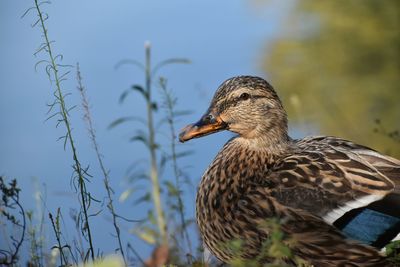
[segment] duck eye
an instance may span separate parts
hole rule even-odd
[[[204,123],[205,122],[206,123],[210,123],[214,120],[214,116],[211,114],[209,114],[207,115],[203,118]]]
[[[246,100],[250,98],[250,95],[247,93],[242,93],[239,98],[241,100]]]

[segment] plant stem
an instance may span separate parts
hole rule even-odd
[[[64,267],[63,260],[65,263],[66,266],[68,262],[63,252],[63,249],[60,238],[60,233],[55,224],[54,221],[53,217],[51,213],[49,213],[49,218],[51,221],[53,229],[55,233],[56,239],[58,244],[58,248],[60,253],[60,265]]]
[[[86,186],[84,178],[83,171],[80,162],[78,158],[77,153],[72,135],[71,127],[68,118],[68,113],[62,92],[60,83],[58,66],[55,61],[55,57],[53,55],[52,50],[45,25],[43,16],[39,6],[38,0],[35,0],[35,5],[40,21],[41,26],[45,40],[45,44],[47,48],[47,52],[49,56],[51,69],[54,71],[54,76],[56,87],[56,96],[58,100],[60,107],[60,112],[67,131],[65,138],[67,138],[71,147],[74,163],[74,169],[78,176],[79,185],[81,201],[81,208],[82,206],[85,222],[85,228],[87,231],[92,261],[95,259],[93,246],[92,242],[91,231],[89,224],[87,206],[87,195]]]
[[[152,196],[154,204],[156,211],[158,228],[161,236],[162,244],[168,246],[168,237],[166,224],[161,202],[160,188],[157,163],[156,151],[155,134],[153,118],[153,104],[151,96],[151,56],[150,49],[151,51],[150,43],[145,43],[146,63],[145,68],[146,84],[146,88],[147,97],[146,102],[147,106],[147,123],[149,134],[149,146],[151,163],[150,170],[150,177],[152,184]]]
[[[25,212],[22,206],[19,201],[19,193],[18,191],[16,195],[11,197],[12,199],[19,208],[20,209],[20,213],[22,217],[23,221],[22,228],[22,232],[21,237],[17,243],[15,245],[14,243],[15,250],[13,254],[11,254],[10,261],[11,262],[5,264],[8,265],[12,266],[17,263],[18,259],[18,254],[21,247],[25,238],[26,224],[26,217]]]
[[[192,255],[192,248],[190,238],[187,229],[186,225],[186,221],[184,211],[184,206],[183,201],[181,195],[180,183],[180,179],[181,173],[179,169],[177,160],[176,141],[175,143],[176,137],[175,131],[174,116],[174,111],[175,101],[171,95],[168,91],[166,81],[164,78],[160,78],[160,85],[163,92],[164,92],[167,112],[167,119],[170,130],[171,136],[170,145],[172,161],[173,168],[175,179],[175,186],[177,190],[177,194],[176,196],[178,203],[178,208],[181,222],[182,229],[181,233],[182,235],[182,239],[186,239],[187,244],[190,255]]]
[[[120,234],[120,229],[117,222],[117,215],[113,203],[113,196],[114,192],[110,185],[109,178],[109,172],[107,171],[102,158],[97,140],[95,131],[92,119],[88,100],[86,96],[86,91],[82,83],[82,78],[80,70],[79,64],[77,64],[77,73],[78,89],[81,94],[82,101],[82,105],[84,110],[84,119],[87,124],[89,135],[91,140],[104,178],[104,182],[105,188],[107,192],[108,202],[107,206],[112,216],[113,224],[116,234],[118,242],[120,252],[122,256],[125,266],[128,266],[127,262],[125,257]]]

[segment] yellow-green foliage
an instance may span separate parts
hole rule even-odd
[[[241,257],[244,247],[244,240],[233,240],[227,244],[225,244],[225,248],[230,250],[237,257],[230,262],[230,266],[237,267],[247,266],[248,267],[287,267],[289,262],[294,262],[298,266],[306,267],[310,266],[308,263],[295,256],[292,252],[291,247],[296,241],[283,233],[280,223],[277,219],[270,219],[265,221],[260,227],[265,229],[269,233],[269,237],[264,243],[259,255],[253,259],[242,259]],[[260,264],[265,258],[269,258],[268,263]]]
[[[109,256],[102,259],[97,260],[94,262],[92,262],[79,265],[81,267],[124,267],[125,265],[123,261],[120,257],[116,256]]]
[[[390,261],[396,265],[394,266],[400,266],[400,241],[398,240],[394,241],[393,241],[386,246],[386,254],[389,260]]]
[[[350,139],[398,157],[400,153],[400,137],[398,133],[400,129],[400,33],[398,29],[400,22],[400,1],[394,0],[382,1],[374,0],[356,1],[339,0],[335,1],[297,1],[288,21],[283,30],[282,36],[270,45],[266,51],[263,65],[267,75],[283,97],[291,122],[314,124],[321,134],[336,135]],[[306,134],[312,133],[317,134],[316,130],[307,130]],[[380,120],[381,124],[376,126],[376,119]],[[374,128],[379,128],[378,133],[374,132]]]

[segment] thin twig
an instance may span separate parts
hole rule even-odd
[[[176,196],[178,204],[178,209],[180,217],[182,229],[181,234],[182,234],[182,238],[186,240],[188,247],[190,255],[192,255],[192,247],[189,235],[187,229],[186,225],[186,221],[184,211],[184,206],[181,194],[180,183],[181,185],[180,179],[181,173],[177,162],[176,139],[174,119],[174,115],[175,101],[172,97],[171,93],[168,91],[166,81],[164,78],[160,78],[159,82],[163,93],[164,93],[166,109],[167,111],[167,120],[169,127],[171,136],[170,143],[172,162],[175,179],[175,185],[177,192]]]
[[[0,214],[4,216],[9,221],[14,225],[22,228],[22,232],[21,237],[17,240],[12,234],[10,237],[12,243],[11,243],[14,248],[9,251],[0,248],[0,265],[12,266],[16,264],[18,260],[18,254],[23,242],[25,237],[26,225],[26,215],[24,210],[20,202],[19,196],[20,188],[18,188],[16,179],[14,179],[10,182],[8,187],[5,183],[3,177],[0,176],[0,191],[2,194],[1,202],[0,203],[2,207],[0,210]],[[19,208],[19,212],[22,217],[23,222],[20,224],[19,220],[13,215],[6,210],[7,209],[13,210]]]
[[[130,243],[128,243],[127,246],[128,250],[131,250],[133,253],[143,266],[146,266],[146,264],[137,251],[132,247]]]
[[[60,107],[60,112],[61,118],[58,122],[63,122],[66,128],[67,132],[65,136],[65,144],[69,142],[72,151],[74,163],[74,171],[77,173],[79,185],[81,201],[81,206],[83,210],[84,218],[84,228],[87,232],[90,251],[92,261],[94,261],[95,257],[90,227],[88,217],[88,206],[90,202],[90,197],[87,192],[84,175],[86,171],[82,169],[81,164],[78,158],[76,149],[69,120],[69,110],[66,106],[61,88],[61,82],[64,75],[59,76],[59,69],[60,65],[56,63],[56,59],[58,56],[53,56],[52,48],[49,39],[47,30],[44,22],[47,17],[44,17],[40,7],[38,0],[34,0],[42,31],[45,40],[44,44],[40,50],[44,49],[49,56],[50,64],[45,68],[51,81],[50,73],[53,72],[56,89],[54,94]]]
[[[51,222],[56,238],[58,245],[57,249],[58,247],[60,254],[60,265],[62,266],[64,265],[63,263],[64,261],[66,266],[67,263],[67,260],[63,252],[63,249],[61,244],[60,233],[55,224],[53,217],[51,213],[49,213],[49,218]]]
[[[22,228],[22,232],[21,237],[19,241],[15,247],[15,251],[13,255],[12,254],[12,259],[16,261],[18,258],[18,253],[21,246],[24,240],[26,227],[26,217],[25,212],[22,206],[19,201],[19,194],[17,194],[17,197],[13,197],[13,199],[18,207],[19,207],[21,216],[22,216],[23,221]]]
[[[84,119],[87,125],[88,132],[98,160],[104,179],[104,184],[107,192],[108,202],[107,206],[112,216],[113,224],[116,234],[118,242],[120,252],[124,261],[125,266],[127,266],[126,258],[125,257],[121,239],[120,230],[117,220],[118,217],[115,211],[113,203],[113,198],[114,192],[110,185],[109,180],[109,173],[105,167],[97,140],[95,131],[91,115],[89,103],[86,94],[86,90],[83,85],[82,78],[80,70],[79,63],[77,65],[77,73],[78,89],[81,95],[82,101],[82,105],[84,112]]]
[[[4,258],[0,258],[0,265],[4,264],[7,265],[14,265],[18,260],[18,254],[25,237],[26,223],[26,217],[25,212],[22,206],[19,201],[19,194],[20,190],[17,186],[16,180],[14,180],[10,183],[10,187],[8,189],[5,184],[2,177],[0,177],[0,184],[1,190],[3,194],[3,202],[4,208],[15,209],[15,205],[17,205],[19,209],[19,212],[22,217],[23,221],[22,226],[19,222],[15,217],[4,210],[1,211],[2,215],[3,215],[13,224],[22,228],[22,232],[21,236],[18,240],[12,236],[10,237],[13,242],[12,243],[15,249],[10,249],[10,251],[5,251],[7,250],[0,249],[0,254],[5,256]],[[14,202],[8,203],[8,197]]]

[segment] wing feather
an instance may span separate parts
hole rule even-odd
[[[394,182],[386,176],[384,170],[394,167],[396,162],[393,158],[387,158],[375,152],[370,152],[368,148],[356,145],[348,141],[332,137],[312,137],[296,141],[296,147],[300,148],[277,163],[268,174],[268,179],[272,181],[271,194],[281,203],[290,207],[303,209],[322,217],[330,224],[350,210],[366,206],[383,198],[394,190]]]

